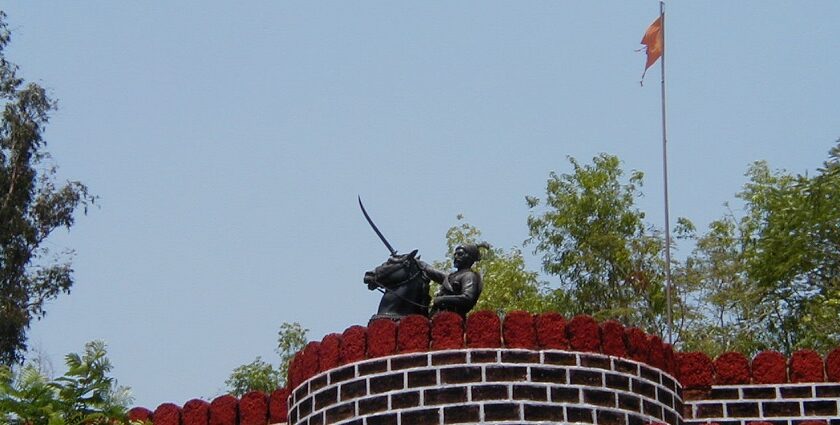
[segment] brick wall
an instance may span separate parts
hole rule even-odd
[[[344,423],[364,425],[397,424],[412,425],[498,422],[505,423],[576,422],[606,425],[631,425],[658,422],[678,425],[682,405],[676,380],[669,375],[639,362],[592,353],[580,353],[552,350],[540,351],[508,349],[460,349],[428,353],[396,355],[352,364],[321,373],[299,386],[289,399],[289,424],[306,424]]]
[[[687,424],[705,424],[712,421],[721,424],[745,425],[751,422],[766,421],[779,425],[795,425],[807,420],[820,420],[833,425],[840,425],[840,383],[811,383],[809,384],[779,384],[714,386],[705,390],[684,391],[685,401],[683,416]]]
[[[840,425],[840,347],[823,357],[811,350],[800,350],[787,357],[772,351],[762,352],[751,360],[738,353],[726,353],[713,360],[701,352],[677,353],[658,337],[610,320],[600,323],[585,315],[568,320],[555,313],[509,312],[503,319],[491,312],[478,311],[464,319],[452,313],[437,314],[433,319],[413,315],[396,322],[378,319],[367,326],[351,326],[341,334],[331,334],[310,343],[293,358],[286,387],[270,394],[250,393],[239,399],[226,395],[209,402],[192,399],[182,407],[166,402],[153,411],[142,408],[131,409],[129,418],[154,421],[154,425],[263,425],[283,422],[312,424],[340,422],[367,425],[394,423],[404,425],[493,422],[497,423],[572,422],[606,425],[632,425],[645,423],[745,425],[763,421],[762,425]]]

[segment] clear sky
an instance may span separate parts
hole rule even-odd
[[[542,195],[549,171],[570,172],[567,154],[586,162],[602,151],[620,156],[626,169],[646,172],[645,197],[639,201],[652,223],[662,226],[662,165],[658,65],[649,71],[645,88],[638,85],[645,57],[636,50],[645,29],[658,15],[658,1],[419,1],[327,1],[127,1],[1,2],[14,36],[6,57],[21,66],[21,75],[48,87],[60,103],[45,135],[62,177],[82,180],[100,197],[99,206],[49,243],[53,249],[75,248],[76,283],[71,294],[49,304],[47,317],[32,326],[30,340],[62,373],[63,357],[93,339],[106,340],[119,383],[133,387],[137,404],[154,409],[159,403],[220,396],[230,370],[259,356],[275,362],[276,332],[281,321],[299,321],[314,339],[368,321],[379,299],[362,284],[363,273],[388,255],[359,212],[355,197],[361,194],[372,217],[400,251],[418,248],[427,261],[444,258],[444,234],[461,212],[497,247],[521,246],[527,236],[525,195]],[[724,213],[724,206],[742,186],[747,164],[763,158],[773,166],[801,173],[819,167],[840,135],[840,1],[743,1],[674,1],[668,4],[666,37],[671,215],[691,217],[700,228]]]

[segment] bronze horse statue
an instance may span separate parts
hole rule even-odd
[[[393,254],[382,264],[371,271],[366,272],[363,280],[370,290],[379,289],[383,294],[377,312],[371,319],[383,318],[398,319],[405,316],[415,314],[428,316],[430,300],[429,287],[430,280],[421,269],[416,258],[417,249],[407,254]]]

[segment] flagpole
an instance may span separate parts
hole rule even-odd
[[[668,333],[668,340],[669,344],[673,344],[672,292],[671,261],[671,246],[668,193],[667,141],[666,116],[665,75],[665,33],[665,23],[664,0],[660,0],[661,37],[663,46],[660,60],[661,70],[661,101],[662,135],[663,175],[664,188],[665,232],[665,252],[666,294]]]

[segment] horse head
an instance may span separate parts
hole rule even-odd
[[[417,249],[407,254],[393,255],[373,270],[365,272],[364,281],[370,290],[380,289],[383,293],[375,319],[381,317],[396,319],[412,314],[427,315],[430,302],[429,291],[429,279],[422,271],[417,259]]]
[[[412,279],[421,271],[416,259],[417,250],[414,250],[407,254],[397,255],[392,255],[383,263],[371,271],[366,272],[363,280],[371,290],[377,287],[388,288],[399,285]]]

